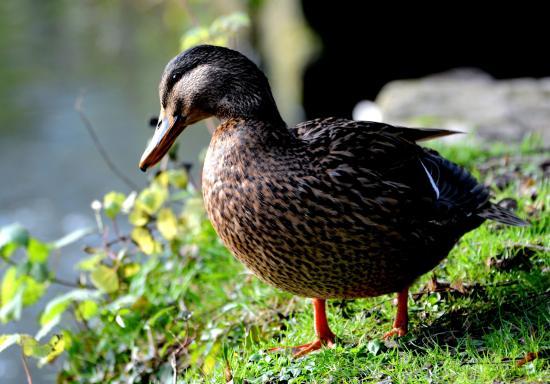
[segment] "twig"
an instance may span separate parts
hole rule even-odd
[[[92,286],[79,284],[78,283],[74,283],[56,278],[53,278],[52,277],[51,282],[61,285],[74,288],[79,288],[96,289]]]
[[[22,350],[21,353],[21,358],[27,381],[28,384],[32,384],[32,379],[26,358]]]
[[[107,254],[112,260],[116,260],[117,258],[116,254],[114,252],[108,244],[110,242],[108,241],[109,235],[109,229],[108,227],[104,227],[102,238],[103,246],[104,249]]]
[[[116,238],[112,240],[111,240],[105,244],[108,247],[110,247],[120,242],[128,242],[130,239],[131,238],[127,235],[121,235]]]
[[[147,327],[147,338],[149,346],[149,356],[154,357],[157,355],[157,351],[153,336],[152,332],[151,327]]]
[[[177,367],[176,354],[174,353],[172,353],[170,357],[170,364],[172,368],[173,372],[172,381],[173,384],[177,384]]]
[[[119,170],[110,158],[105,149],[101,143],[95,131],[91,122],[85,114],[82,108],[82,96],[80,95],[76,99],[74,108],[79,115],[82,122],[91,137],[96,148],[107,165],[110,170],[133,191],[138,189],[137,185],[133,183],[130,179],[125,176],[124,173]]]

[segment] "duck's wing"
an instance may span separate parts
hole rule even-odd
[[[450,135],[463,133],[464,132],[434,128],[411,128],[391,125],[382,123],[365,121],[355,121],[339,118],[330,117],[328,118],[321,118],[308,121],[299,124],[294,127],[290,128],[295,136],[305,140],[308,140],[325,135],[327,130],[332,130],[336,128],[372,130],[376,131],[383,130],[387,132],[413,142],[428,140]]]
[[[440,156],[437,152],[418,146],[415,142],[421,140],[448,135],[456,132],[438,129],[416,129],[392,126],[387,124],[372,122],[358,122],[341,119],[319,119],[297,125],[293,131],[294,135],[305,143],[308,147],[319,173],[325,175],[331,183],[347,194],[343,197],[357,200],[360,195],[364,199],[364,206],[376,211],[399,215],[402,221],[428,220],[444,224],[450,221],[459,222],[464,221],[466,225],[477,226],[485,218],[493,219],[518,226],[519,220],[514,223],[509,217],[514,215],[506,211],[506,215],[491,214],[503,210],[489,203],[489,191],[464,169]]]

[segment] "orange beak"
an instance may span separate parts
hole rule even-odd
[[[186,126],[185,121],[186,120],[185,116],[175,115],[177,116],[171,117],[166,115],[162,108],[159,118],[157,126],[154,134],[143,154],[140,160],[139,167],[144,173],[149,168],[157,164],[169,150],[179,134],[183,131]]]

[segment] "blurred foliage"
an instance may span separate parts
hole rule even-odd
[[[38,358],[42,364],[53,361],[63,351],[69,352],[61,382],[87,381],[142,382],[145,377],[163,372],[163,365],[171,373],[169,356],[185,353],[186,357],[178,362],[179,367],[186,367],[194,362],[211,370],[213,366],[211,355],[219,350],[220,329],[206,323],[195,326],[189,319],[207,314],[224,307],[230,300],[233,289],[225,290],[230,278],[229,270],[239,273],[239,266],[231,262],[223,271],[215,271],[223,260],[231,260],[205,217],[200,198],[188,182],[188,174],[182,169],[169,169],[158,173],[143,191],[126,195],[116,192],[107,193],[102,202],[92,202],[97,224],[96,233],[101,234],[102,246],[85,248],[86,256],[76,267],[80,275],[72,289],[46,303],[39,320],[41,328],[35,336],[16,334],[0,336],[0,351],[16,343],[21,345],[25,354]],[[44,243],[33,237],[21,226],[14,224],[0,230],[0,255],[9,265],[2,278],[0,321],[19,321],[24,307],[35,304],[52,284],[59,282],[48,264],[48,257],[62,245],[68,245],[69,241]],[[77,331],[64,327],[45,344],[41,340],[58,326],[64,316],[71,316],[82,328]],[[117,222],[123,218],[132,225],[129,236],[118,233]],[[70,241],[77,241],[90,231],[79,231],[69,235]],[[25,256],[16,263],[12,257],[20,248]],[[201,333],[201,344],[187,345]]]
[[[241,12],[237,12],[226,16],[222,16],[218,18],[208,27],[198,26],[191,29],[184,34],[181,40],[180,49],[185,50],[198,44],[209,44],[223,46],[227,46],[232,38],[234,38],[239,30],[250,25],[250,21],[247,15]]]
[[[98,228],[79,229],[54,242],[45,243],[32,236],[19,223],[0,228],[0,257],[8,266],[2,277],[0,300],[0,321],[4,323],[21,320],[23,308],[39,303],[53,284],[72,288],[46,303],[39,319],[40,328],[34,336],[26,334],[0,334],[0,352],[18,343],[24,354],[39,359],[39,365],[53,362],[61,353],[67,352],[67,361],[59,378],[60,382],[95,382],[104,381],[125,383],[159,379],[193,365],[207,373],[213,371],[223,332],[216,324],[201,323],[197,328],[187,321],[192,317],[211,314],[221,309],[221,314],[231,311],[229,295],[241,295],[236,286],[225,290],[231,272],[243,272],[222,246],[205,216],[201,197],[190,183],[188,173],[182,169],[165,169],[156,174],[149,186],[138,193],[125,194],[113,191],[91,204]],[[209,27],[197,26],[187,31],[181,38],[181,50],[200,44],[231,45],[241,29],[250,26],[248,16],[240,11],[214,19]],[[91,234],[101,238],[99,246],[84,246],[87,256],[76,265],[80,277],[74,283],[58,279],[49,261],[51,255]],[[118,221],[122,219],[132,227],[128,234],[120,234]],[[71,317],[78,325],[76,330],[61,320]],[[220,271],[215,270],[224,259],[229,266]],[[46,343],[42,340],[55,329],[59,330]],[[202,332],[200,345],[190,343]],[[172,165],[176,163],[174,148],[171,152]],[[194,19],[191,9],[187,9],[189,18]]]

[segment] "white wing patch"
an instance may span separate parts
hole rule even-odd
[[[427,169],[421,160],[420,159],[421,164],[425,171],[427,175],[431,185],[436,195],[436,199],[439,199],[440,193],[440,192],[434,181],[432,176]]]

